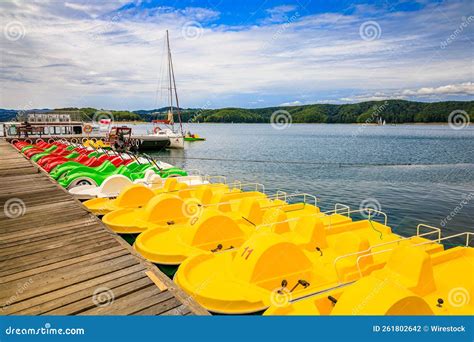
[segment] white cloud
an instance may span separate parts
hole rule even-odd
[[[460,15],[470,8],[465,3],[433,5],[420,12],[390,13],[372,19],[378,22],[383,32],[381,39],[368,42],[359,37],[359,27],[367,18],[357,11],[349,16],[329,13],[299,17],[291,23],[230,27],[223,25],[204,25],[220,15],[215,11],[199,8],[174,9],[161,7],[142,12],[133,7],[116,13],[119,3],[100,2],[96,3],[84,1],[63,6],[59,3],[1,3],[0,18],[4,29],[11,21],[21,21],[26,33],[22,39],[12,41],[1,35],[1,82],[0,107],[19,108],[26,101],[32,101],[32,107],[91,106],[115,109],[121,108],[136,109],[163,105],[156,98],[165,30],[169,29],[180,98],[183,106],[198,107],[209,101],[216,107],[245,105],[258,97],[270,106],[292,99],[311,99],[315,102],[326,101],[328,97],[345,101],[359,101],[363,96],[376,99],[386,96],[418,98],[436,96],[472,95],[472,59],[471,46],[472,28],[466,31],[444,50],[439,48],[440,42],[459,25]],[[189,21],[198,21],[203,27],[197,39],[189,40],[182,36],[182,26]],[[471,92],[452,92],[462,86]],[[385,89],[403,89],[389,92]]]
[[[302,102],[297,100],[290,102],[281,103],[279,106],[295,106],[302,105]]]
[[[474,95],[474,83],[470,82],[463,83],[457,84],[452,84],[436,87],[425,87],[415,90],[416,91],[410,90],[405,90],[401,93],[404,95],[411,96],[421,95],[419,96],[443,95]]]
[[[370,94],[355,95],[350,97],[344,97],[339,99],[340,101],[349,102],[372,101],[377,101],[387,99],[411,99],[415,98],[419,99],[428,98],[438,98],[440,95],[445,96],[453,96],[462,95],[469,96],[474,95],[474,83],[470,82],[464,82],[466,83],[452,84],[435,87],[425,87],[417,89],[410,89],[396,90],[381,92],[377,92]]]

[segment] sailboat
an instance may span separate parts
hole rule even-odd
[[[170,47],[168,30],[166,30],[167,61],[168,89],[168,98],[169,108],[167,114],[167,118],[163,120],[153,120],[154,127],[151,135],[158,136],[167,136],[170,141],[168,148],[183,149],[184,147],[184,136],[178,97],[172,59],[171,51]],[[179,131],[175,130],[174,113],[175,108],[179,123]]]

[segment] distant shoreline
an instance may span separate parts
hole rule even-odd
[[[183,125],[188,124],[194,124],[198,125],[203,124],[234,124],[263,125],[270,125],[273,123],[267,122],[268,123],[262,122],[203,122],[183,122]],[[291,125],[346,125],[369,126],[383,126],[373,123],[318,123],[299,123],[291,123]],[[428,122],[424,123],[416,122],[407,122],[405,123],[386,123],[385,127],[386,126],[411,125],[442,125],[447,126],[450,124],[446,122]],[[153,124],[152,122],[146,121],[116,121],[110,126],[119,125],[126,125],[149,124]],[[0,125],[1,124],[12,121],[0,121]],[[179,122],[174,124],[179,125]]]
[[[347,125],[368,126],[383,126],[378,124],[370,123],[291,123],[291,125],[336,125],[334,124],[341,125]],[[257,124],[264,125],[270,125],[273,124],[269,122],[267,123],[261,122],[257,123],[239,122],[198,122],[200,123],[194,122],[183,122],[183,125],[188,124],[198,125],[203,124],[238,124],[259,125]],[[443,125],[447,126],[450,125],[446,122],[438,122],[416,123],[410,122],[412,123],[386,123],[385,127],[386,126],[411,125]],[[153,124],[152,122],[142,121],[129,122],[125,121],[120,121],[118,122],[114,122],[114,124],[128,124],[132,125],[141,124]],[[179,124],[178,122],[174,124]]]

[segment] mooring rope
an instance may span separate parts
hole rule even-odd
[[[453,166],[465,166],[469,165],[474,166],[474,163],[437,163],[427,164],[405,163],[351,163],[329,162],[322,162],[282,160],[274,160],[252,159],[242,159],[222,158],[200,157],[188,157],[160,155],[154,154],[157,159],[164,158],[170,159],[187,160],[219,161],[230,162],[264,163],[285,164],[319,165],[326,165],[342,167],[360,167],[383,166]]]

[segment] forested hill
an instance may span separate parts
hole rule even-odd
[[[249,122],[269,122],[273,113],[280,110],[287,111],[291,116],[292,122],[297,123],[366,123],[375,122],[380,118],[388,123],[441,122],[447,122],[450,113],[457,110],[465,111],[470,117],[474,117],[474,101],[451,101],[432,103],[427,103],[398,100],[389,100],[387,101],[374,101],[351,104],[336,105],[330,104],[320,104],[284,107],[275,107],[256,109],[227,108],[186,112],[184,116],[185,121],[191,120],[202,122]]]
[[[375,123],[380,119],[390,123],[410,123],[447,122],[450,114],[454,111],[463,111],[472,118],[474,117],[474,101],[448,101],[432,103],[416,102],[400,100],[389,100],[385,101],[373,101],[350,104],[337,105],[333,104],[321,104],[281,107],[272,107],[255,109],[233,108],[209,109],[181,109],[183,122],[264,123],[269,123],[273,113],[288,116],[287,111],[293,123]],[[124,111],[109,111],[116,121],[149,121],[166,117],[166,108],[150,110]],[[17,111],[0,109],[0,121],[5,121],[13,119]],[[90,119],[98,110],[94,108],[66,108],[70,110],[82,110],[85,120]]]

